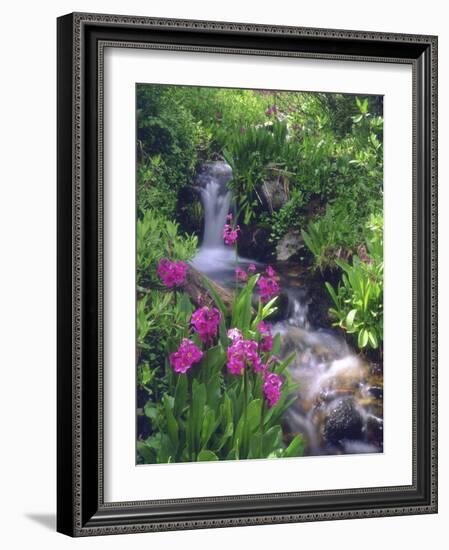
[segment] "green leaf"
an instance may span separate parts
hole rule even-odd
[[[197,460],[200,461],[218,461],[219,459],[215,453],[213,451],[209,450],[202,450],[198,455]]]
[[[345,322],[347,327],[350,328],[352,327],[357,311],[357,309],[354,309],[350,310],[346,317],[346,321]]]
[[[280,354],[281,346],[281,337],[279,333],[278,333],[274,336],[273,340],[272,353],[274,355],[278,355]]]
[[[173,453],[177,452],[179,441],[179,431],[178,424],[173,414],[172,408],[169,400],[165,394],[163,400],[165,412],[166,419],[167,423],[168,434],[173,447]]]
[[[263,436],[262,442],[263,454],[264,457],[268,456],[271,452],[278,448],[282,445],[282,431],[281,426],[277,425],[270,428]]]
[[[137,451],[143,460],[144,464],[150,464],[155,462],[155,455],[154,450],[151,449],[145,442],[139,441],[137,443]]]
[[[283,451],[283,457],[298,457],[303,455],[304,451],[304,441],[302,435],[298,433],[293,439],[290,443],[288,447]]]
[[[325,284],[327,290],[337,308],[339,308],[339,301],[336,293],[333,287],[330,283],[326,281]]]
[[[217,451],[220,451],[231,437],[232,437],[234,429],[234,425],[231,421],[226,427],[225,431],[221,437],[220,442],[218,446]]]
[[[377,349],[379,344],[375,330],[376,329],[371,329],[368,333],[369,340],[371,345],[373,349]]]
[[[177,380],[175,392],[174,407],[174,416],[179,417],[186,404],[187,400],[188,382],[186,374],[179,374]]]
[[[192,420],[193,442],[196,452],[200,447],[200,441],[203,418],[205,403],[206,405],[206,388],[204,384],[200,384],[197,380],[193,380],[192,389],[192,401],[191,410]]]
[[[358,344],[359,348],[365,348],[368,342],[368,332],[366,329],[363,329],[359,332],[358,337]]]
[[[203,420],[201,434],[201,442],[200,444],[203,448],[207,445],[215,427],[215,415],[214,411],[206,406],[205,409],[204,419]]]
[[[262,403],[261,399],[255,399],[249,403],[247,410],[247,420],[250,431],[256,431],[260,425],[260,420]]]
[[[153,421],[155,421],[158,415],[159,410],[158,405],[151,401],[147,401],[144,407],[144,411],[145,415]]]

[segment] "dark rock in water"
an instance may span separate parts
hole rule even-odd
[[[327,442],[333,444],[338,444],[343,440],[362,440],[363,422],[362,416],[356,405],[352,399],[345,399],[338,402],[330,411],[324,425],[324,436]]]
[[[274,246],[269,241],[270,235],[270,231],[268,228],[255,226],[241,226],[241,230],[238,241],[238,251],[240,256],[244,257],[248,257],[261,262],[268,262],[272,260],[274,250]]]
[[[301,235],[299,231],[294,229],[288,231],[279,241],[276,247],[276,257],[277,261],[287,261],[294,257],[298,255],[299,251],[304,247],[304,243]]]
[[[281,208],[289,200],[288,191],[288,187],[282,176],[277,178],[268,180],[263,182],[261,186],[261,194],[270,213]]]
[[[369,387],[368,391],[371,395],[377,399],[382,399],[383,397],[383,388],[375,386],[370,386],[372,387]]]
[[[197,169],[194,178],[194,184],[204,188],[209,182],[211,178],[213,178],[220,182],[227,183],[232,177],[232,169],[227,163],[220,161],[216,162],[209,162],[201,164]]]
[[[366,429],[367,434],[367,438],[369,441],[378,442],[382,448],[383,436],[383,420],[371,414],[369,414],[367,418]]]

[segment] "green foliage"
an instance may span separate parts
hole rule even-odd
[[[257,207],[260,208],[263,204],[258,187],[259,187],[267,173],[268,168],[285,162],[284,156],[288,155],[287,150],[289,146],[287,139],[288,128],[285,123],[275,121],[272,125],[255,127],[243,128],[237,132],[228,136],[223,152],[223,156],[233,169],[233,178],[231,185],[238,208],[243,218],[243,223],[248,224],[254,220]]]
[[[147,210],[142,219],[137,219],[137,295],[136,318],[139,386],[152,394],[163,388],[166,382],[161,368],[164,364],[167,346],[169,342],[177,339],[186,332],[193,307],[186,295],[178,292],[168,292],[161,287],[156,271],[159,261],[162,257],[186,261],[192,258],[197,248],[197,237],[180,233],[178,224],[162,217],[157,211]]]
[[[367,243],[368,250],[361,246],[358,255],[354,255],[350,263],[337,258],[336,263],[342,270],[341,280],[336,290],[329,282],[324,283],[328,292],[334,303],[334,307],[329,310],[330,315],[335,319],[334,325],[340,327],[348,333],[353,335],[358,347],[362,349],[368,347],[376,349],[382,345],[383,335],[383,263],[382,230],[379,226],[379,218],[372,217],[368,228],[372,231],[372,237]]]
[[[366,231],[366,223],[364,219],[360,219],[357,210],[353,210],[343,202],[340,201],[334,204],[329,204],[326,210],[325,215],[308,224],[307,229],[302,229],[301,232],[304,242],[313,255],[313,268],[323,271],[327,268],[335,268],[337,259],[344,259],[350,257],[355,251],[359,243],[364,242]]]
[[[303,436],[298,435],[286,446],[284,442],[280,422],[284,413],[296,398],[291,396],[296,387],[286,369],[288,365],[294,358],[294,354],[281,361],[271,363],[271,371],[282,375],[285,379],[281,398],[275,406],[267,408],[262,391],[262,376],[245,368],[243,376],[233,376],[226,373],[227,349],[231,343],[227,336],[227,328],[240,328],[245,338],[258,339],[257,324],[275,311],[276,298],[264,305],[260,301],[257,312],[253,312],[252,301],[253,290],[258,278],[257,274],[237,293],[233,303],[232,311],[229,315],[220,300],[215,300],[222,314],[219,339],[216,345],[204,350],[204,355],[200,363],[192,367],[187,374],[171,374],[167,391],[158,402],[151,400],[147,402],[144,412],[154,431],[145,441],[138,442],[138,453],[140,460],[146,463],[156,463],[191,461],[200,461],[301,456],[304,450]],[[280,339],[276,336],[272,353],[279,351]]]
[[[164,257],[170,259],[188,261],[195,255],[199,241],[195,235],[191,235],[183,234],[180,230],[179,224],[164,217],[156,210],[150,209],[145,212],[142,218],[137,220],[136,243],[137,285],[141,286],[158,284],[159,280],[157,276],[156,269],[160,259]]]
[[[304,225],[305,221],[304,211],[305,201],[303,192],[299,189],[294,189],[290,198],[282,208],[272,214],[270,222],[271,230],[270,242],[276,242],[280,239],[291,229],[299,229]]]
[[[190,111],[179,100],[175,87],[170,86],[152,85],[137,85],[137,188],[138,212],[141,217],[149,207],[173,219],[176,214],[176,207],[179,189],[191,183],[197,159],[197,149],[201,144],[203,137],[201,125],[195,121]]]

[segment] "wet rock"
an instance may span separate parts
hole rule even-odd
[[[383,437],[383,420],[380,418],[370,414],[367,418],[367,424],[366,428],[367,432],[367,439],[378,444],[382,447]]]
[[[300,250],[304,247],[304,243],[301,235],[298,230],[289,230],[279,241],[276,247],[276,257],[277,261],[287,261],[291,259],[298,254]]]
[[[261,186],[261,194],[266,206],[270,213],[281,208],[289,199],[288,192],[288,185],[284,178],[279,177],[277,178],[264,181]]]
[[[368,390],[369,394],[370,394],[377,399],[383,399],[383,388],[375,386],[371,386]]]
[[[346,399],[337,402],[335,406],[330,408],[330,411],[324,425],[324,437],[327,443],[337,445],[343,440],[358,440],[362,439],[363,423],[363,419],[361,413],[352,399]]]
[[[238,241],[238,251],[240,256],[254,259],[254,260],[262,262],[268,262],[273,258],[274,246],[269,242],[270,234],[270,230],[264,227],[252,226],[241,226],[241,229]]]
[[[199,166],[198,167],[194,177],[194,184],[201,187],[205,187],[209,183],[211,178],[213,178],[221,182],[227,183],[232,177],[232,169],[227,163],[220,161],[216,162],[210,162],[204,163]]]

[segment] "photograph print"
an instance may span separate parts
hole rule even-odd
[[[383,97],[374,95],[183,86],[142,83],[136,85],[136,463],[147,464],[324,456],[383,452]]]

